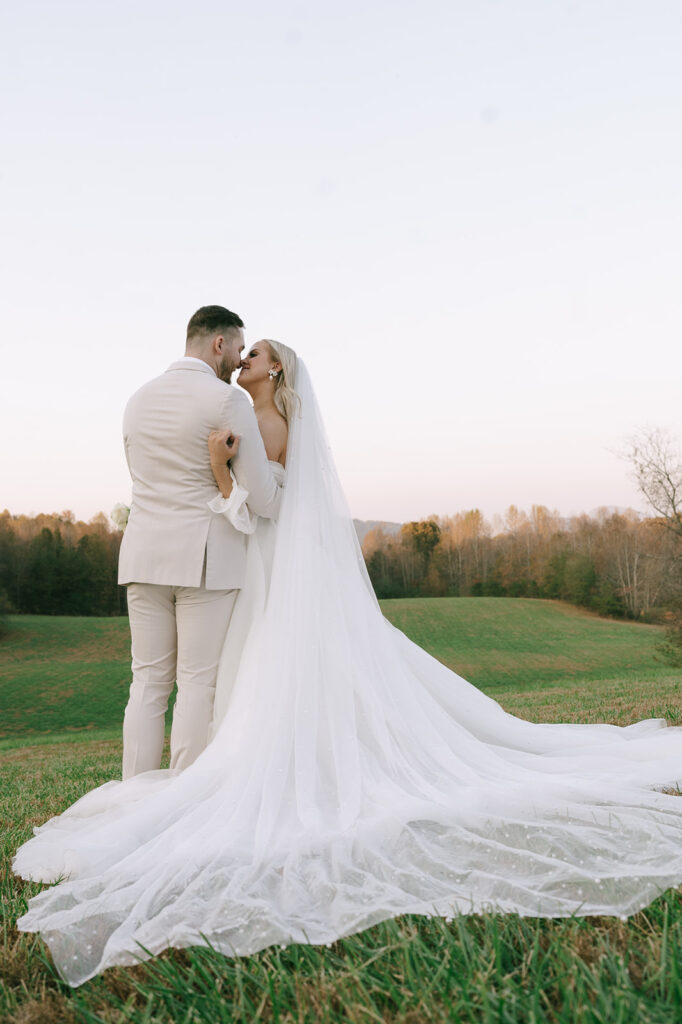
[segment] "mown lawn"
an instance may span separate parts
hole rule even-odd
[[[135,969],[113,969],[73,992],[58,980],[39,937],[18,934],[13,924],[39,886],[17,880],[8,868],[13,852],[37,825],[93,787],[120,774],[120,722],[129,679],[126,620],[15,618],[13,633],[0,643],[0,700],[4,740],[0,754],[0,817],[3,821],[1,887],[4,941],[0,956],[0,1020],[13,1024],[59,1024],[65,1022],[157,1024],[212,1024],[216,1022],[401,1022],[484,1022],[488,1024],[608,1024],[614,1022],[668,1024],[682,1019],[682,896],[672,891],[626,922],[609,918],[549,921],[490,915],[460,917],[451,922],[404,917],[325,948],[299,946],[271,949],[245,959],[228,959],[203,948],[171,952]],[[384,603],[386,616],[431,652],[499,700],[510,711],[539,720],[630,722],[646,715],[664,715],[672,724],[680,719],[682,674],[657,661],[657,628],[601,620],[555,603],[505,599],[427,599]]]
[[[537,720],[555,718],[563,712],[589,722],[600,715],[604,698],[612,721],[620,723],[631,713],[638,717],[665,716],[674,721],[681,698],[682,672],[669,669],[658,657],[659,627],[599,618],[559,602],[498,598],[436,598],[383,601],[384,614],[399,628],[445,664],[502,702],[509,710]],[[128,619],[16,616],[11,620],[12,632],[0,642],[0,741],[34,739],[91,730],[98,738],[119,733],[130,681]],[[596,685],[596,703],[591,698],[589,681]]]
[[[607,722],[622,725],[647,717],[665,717],[670,724],[682,723],[682,670],[669,667],[661,658],[659,647],[662,629],[655,626],[602,618],[558,601],[498,598],[451,599],[435,598],[382,601],[383,613],[399,628],[449,667],[498,700],[509,712],[533,721]]]
[[[87,730],[120,728],[130,682],[130,643],[127,618],[82,618],[62,616],[15,616],[10,618],[10,633],[0,640],[0,738],[17,737],[25,738]]]
[[[495,598],[433,598],[383,601],[383,611],[394,624],[445,664],[487,692],[499,697],[505,692],[562,686],[572,679],[589,676],[602,679],[633,678],[644,672],[658,676],[669,674],[670,670],[659,660],[657,649],[661,634],[661,627],[598,617],[568,604],[546,600]]]

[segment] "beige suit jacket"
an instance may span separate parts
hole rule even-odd
[[[281,490],[269,466],[253,409],[245,393],[219,380],[210,367],[199,360],[174,362],[165,373],[147,383],[130,398],[124,414],[123,429],[125,452],[132,479],[132,504],[120,551],[118,580],[122,585],[134,582],[199,587],[206,555],[206,589],[241,588],[245,572],[246,538],[221,514],[212,512],[207,505],[219,492],[211,470],[207,440],[212,429],[230,429],[241,438],[239,452],[232,464],[236,479],[249,491],[248,506],[255,514],[273,519],[277,515]]]

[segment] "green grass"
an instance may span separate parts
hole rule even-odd
[[[670,675],[670,669],[658,660],[657,648],[661,635],[661,627],[598,617],[568,604],[546,600],[495,598],[433,598],[383,601],[383,612],[394,624],[445,664],[486,691],[497,696],[504,692],[561,686],[577,677],[583,679],[588,675],[601,679],[627,679],[640,676],[644,671],[650,678]]]
[[[532,721],[607,722],[622,725],[644,718],[665,717],[670,724],[682,724],[682,670],[672,668],[663,661],[658,650],[663,630],[658,626],[602,618],[559,601],[499,598],[432,598],[383,601],[381,606],[388,619],[445,664],[500,702],[507,711]]]
[[[0,698],[2,709],[0,737],[25,737],[120,727],[130,681],[130,644],[127,619],[24,616],[10,617],[10,633],[0,641]]]
[[[640,718],[680,702],[682,671],[669,669],[658,657],[659,627],[599,618],[560,602],[498,598],[433,598],[382,601],[383,612],[393,623],[455,671],[501,701],[508,697],[511,710],[533,718],[535,706],[547,712],[557,698],[567,706],[566,698],[578,679],[581,705],[588,721],[590,708],[582,704],[588,682],[599,683],[597,705],[611,691],[610,710],[618,709],[625,698],[625,714],[629,713],[628,694],[638,703]],[[4,741],[15,742],[92,731],[97,738],[119,734],[130,681],[129,633],[127,619],[14,616],[10,634],[0,642],[0,750]],[[652,704],[644,714],[642,701]]]
[[[301,946],[269,949],[246,959],[229,959],[204,948],[167,952],[139,968],[110,970],[73,992],[59,981],[39,937],[17,933],[14,922],[39,886],[13,878],[8,864],[33,827],[120,771],[120,723],[129,680],[127,622],[120,619],[14,618],[12,633],[0,643],[0,695],[4,741],[0,746],[0,819],[11,823],[3,832],[1,882],[4,942],[0,955],[0,1020],[9,1024],[57,1024],[61,1022],[155,1024],[207,1024],[244,1021],[421,1024],[428,1021],[485,1024],[631,1024],[668,1024],[682,1019],[682,895],[672,891],[626,922],[608,918],[548,921],[489,915],[461,917],[451,922],[404,917],[325,948]],[[494,696],[510,711],[543,720],[628,722],[651,714],[680,719],[682,674],[657,661],[658,628],[600,619],[551,602],[504,599],[426,599],[383,602],[386,615],[436,656]]]

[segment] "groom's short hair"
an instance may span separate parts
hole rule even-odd
[[[224,307],[217,305],[210,305],[202,307],[196,311],[190,319],[187,326],[187,343],[199,336],[220,334],[230,329],[243,328],[244,324],[239,316]]]

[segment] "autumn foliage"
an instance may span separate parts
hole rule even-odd
[[[379,597],[432,596],[502,596],[559,598],[604,614],[651,620],[662,618],[680,583],[680,550],[676,541],[657,519],[644,519],[633,511],[617,512],[602,510],[595,514],[564,518],[542,506],[535,506],[527,513],[511,505],[504,516],[488,521],[478,509],[406,524],[395,534],[378,525],[365,536],[363,550],[372,582]]]
[[[682,551],[679,539],[656,518],[643,518],[633,511],[602,510],[595,514],[564,518],[542,506],[533,506],[529,513],[511,505],[505,514],[488,521],[478,509],[403,524],[396,533],[379,525],[364,536],[363,551],[372,582],[380,598],[423,596],[502,596],[558,598],[603,614],[650,621],[666,621],[670,609],[679,608],[682,585]],[[7,511],[0,514],[0,617],[9,611],[38,614],[115,615],[126,614],[125,591],[116,582],[120,534],[101,513],[88,522],[77,521],[72,513],[15,517]]]

